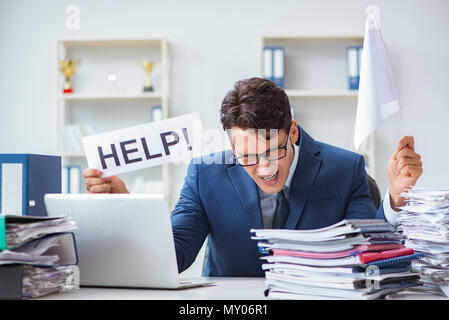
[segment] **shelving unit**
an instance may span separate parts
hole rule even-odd
[[[295,117],[299,124],[316,139],[333,145],[354,151],[354,147],[352,141],[355,122],[358,90],[348,90],[347,75],[346,48],[350,46],[363,46],[363,35],[271,35],[262,37],[259,50],[260,68],[259,74],[263,76],[263,47],[268,46],[284,47],[284,75],[285,91],[289,98],[290,102],[294,107]],[[375,141],[373,133],[359,151],[365,158],[368,173],[375,178]]]
[[[64,147],[61,134],[65,125],[81,125],[91,128],[89,134],[95,134],[124,128],[150,122],[152,106],[161,106],[163,119],[169,118],[170,88],[170,63],[169,44],[167,40],[162,38],[151,38],[149,39],[74,39],[57,41],[57,51],[56,70],[57,74],[56,111],[56,125],[57,149],[63,160],[63,165],[79,165],[82,170],[88,166],[83,152],[68,150]],[[126,183],[129,189],[141,187],[137,192],[163,192],[170,200],[170,165],[166,164],[162,166],[146,169],[120,176]],[[71,80],[74,92],[63,94],[64,79],[60,69],[60,62],[65,59],[80,60],[80,64]],[[151,75],[155,92],[143,92],[146,74],[140,63],[144,60],[149,60],[157,62]],[[153,186],[149,190],[141,185]]]
[[[293,98],[306,97],[328,98],[351,97],[356,97],[358,96],[358,92],[353,90],[297,90],[292,89],[288,90],[285,90],[288,96]]]
[[[162,99],[163,95],[159,93],[77,93],[71,94],[60,94],[58,97],[59,100],[74,101],[79,100],[77,101],[84,100],[98,100],[121,99]]]

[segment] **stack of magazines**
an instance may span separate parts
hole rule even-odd
[[[251,238],[257,240],[260,252],[266,254],[261,258],[266,262],[261,265],[265,271],[267,288],[265,293],[269,298],[284,299],[374,299],[412,287],[421,285],[418,273],[411,270],[411,262],[424,256],[419,253],[415,253],[413,249],[404,246],[402,234],[396,232],[393,226],[383,220],[369,219],[345,220],[325,228],[309,230],[252,229],[255,235]]]
[[[59,291],[77,289],[78,281],[74,278],[78,261],[74,235],[71,231],[76,228],[75,222],[69,217],[45,217],[0,215],[0,298],[7,299],[35,298]]]
[[[396,220],[400,225],[397,230],[401,230],[406,238],[406,245],[416,251],[424,254],[424,258],[412,263],[412,269],[420,273],[423,286],[413,291],[424,291],[435,294],[445,294],[449,297],[449,189],[430,189],[414,187],[401,195],[407,199],[407,205],[401,208],[403,211]]]

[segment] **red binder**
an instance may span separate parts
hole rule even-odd
[[[382,260],[396,257],[414,254],[414,249],[410,248],[404,248],[400,249],[390,250],[385,251],[373,252],[367,252],[361,253],[357,255],[358,260],[363,264],[368,263],[374,261]]]

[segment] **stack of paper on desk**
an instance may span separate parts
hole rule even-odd
[[[18,299],[23,298],[32,298],[63,290],[72,289],[76,287],[70,285],[68,280],[71,276],[71,269],[67,266],[78,264],[74,234],[69,231],[76,228],[75,222],[69,217],[45,217],[0,215],[0,298]]]
[[[399,228],[407,238],[406,241],[407,246],[412,248],[416,251],[424,254],[424,258],[412,264],[412,268],[420,273],[423,285],[420,289],[429,292],[439,294],[447,293],[449,297],[448,287],[449,289],[449,190],[437,189],[429,189],[414,187],[401,195],[407,199],[407,206],[401,207],[402,211],[397,220],[400,224]]]
[[[418,272],[411,272],[411,261],[422,257],[422,254],[415,254],[414,249],[403,246],[403,237],[388,223],[382,220],[344,220],[329,227],[312,230],[294,230],[256,229],[250,230],[255,233],[254,239],[259,240],[258,245],[261,252],[267,254],[261,258],[267,262],[261,266],[266,272],[267,296],[271,298],[292,299],[330,298],[339,299],[375,299],[390,293],[400,291],[406,288],[420,285]]]

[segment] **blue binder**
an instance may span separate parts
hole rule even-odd
[[[263,77],[268,80],[273,81],[274,80],[273,73],[273,52],[272,47],[268,46],[265,46],[263,50],[263,55],[262,60],[263,58]]]
[[[362,49],[362,47],[356,47],[350,46],[352,47],[347,47],[346,52],[347,64],[347,68],[348,86],[350,90],[358,90],[359,86],[360,76],[360,52]]]
[[[285,71],[284,62],[285,51],[283,47],[265,46],[263,52],[263,77],[277,84],[279,87],[284,89],[285,83],[284,85],[284,80],[285,76],[284,75]]]
[[[81,167],[77,165],[67,165],[62,167],[62,188],[61,193],[81,193]]]
[[[379,268],[393,268],[406,267],[410,265],[413,260],[422,259],[425,255],[421,253],[414,253],[414,254],[385,259],[383,260],[379,260],[367,263],[367,265],[373,265],[378,267]]]
[[[285,71],[284,62],[284,58],[285,52],[283,47],[274,47],[272,48],[273,52],[273,82],[275,82],[280,88],[284,89],[284,75]]]
[[[61,157],[55,156],[32,154],[0,154],[0,214],[7,214],[25,215],[42,216],[47,216],[43,198],[46,193],[61,193]]]

